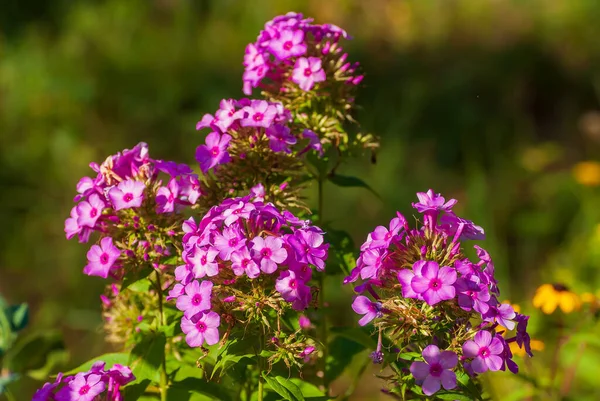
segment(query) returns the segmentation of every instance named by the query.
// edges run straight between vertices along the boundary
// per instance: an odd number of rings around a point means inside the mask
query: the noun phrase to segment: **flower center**
[[[272,254],[272,252],[270,248],[263,248],[260,253],[263,258],[269,258]]]
[[[262,121],[264,117],[262,113],[255,113],[253,116],[253,120],[259,122],[257,121]]]
[[[123,198],[124,201],[127,202],[131,202],[134,198],[133,194],[129,193],[126,193]]]
[[[100,262],[103,264],[107,264],[109,261],[109,255],[107,253],[103,253],[100,257]]]
[[[238,243],[239,239],[236,237],[232,238],[228,241],[229,246],[231,247],[235,247]]]
[[[206,265],[207,263],[207,256],[205,255],[201,257],[201,263],[202,265]]]
[[[312,70],[309,68],[305,68],[304,71],[304,76],[308,77],[312,75]]]
[[[479,351],[479,356],[483,358],[486,358],[490,356],[491,354],[491,353],[488,347],[481,347]]]
[[[96,217],[96,216],[98,212],[96,208],[92,208],[90,211],[90,217]]]
[[[434,363],[434,364],[430,365],[430,375],[437,377],[441,376],[443,369],[440,363]]]
[[[199,294],[195,294],[192,298],[192,304],[197,306],[198,305],[200,304],[202,300],[202,296]]]
[[[90,386],[86,384],[79,389],[79,393],[80,395],[84,395],[88,393],[90,389]]]
[[[286,41],[283,46],[284,49],[289,51],[293,47],[293,43],[290,41]]]
[[[250,260],[248,259],[243,259],[241,263],[242,267],[245,268],[247,267],[250,262]]]
[[[219,155],[220,151],[219,147],[217,146],[216,146],[212,148],[210,152],[213,157],[215,157]]]
[[[431,280],[429,285],[430,289],[438,291],[442,286],[442,281],[437,278]]]
[[[202,333],[204,333],[206,331],[207,327],[205,323],[203,322],[198,322],[196,325],[197,330]]]
[[[291,279],[289,283],[289,287],[292,289],[296,289],[297,285],[297,281],[295,279]]]

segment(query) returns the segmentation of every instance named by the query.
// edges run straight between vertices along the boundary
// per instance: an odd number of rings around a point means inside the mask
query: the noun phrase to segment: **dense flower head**
[[[92,233],[97,233],[100,237],[99,243],[92,246],[87,254],[88,263],[84,269],[84,273],[92,276],[120,278],[125,274],[127,262],[131,262],[136,258],[149,263],[157,262],[170,253],[168,243],[180,224],[181,218],[176,214],[179,208],[196,204],[201,195],[201,184],[196,174],[186,165],[168,161],[151,159],[146,143],[140,143],[130,150],[127,149],[109,157],[101,164],[91,163],[90,167],[97,174],[93,177],[83,177],[77,185],[78,195],[73,199],[76,203],[65,223],[66,238],[70,239],[77,235],[80,242],[88,242]]]
[[[88,372],[81,372],[71,376],[64,376],[60,373],[55,382],[47,383],[34,394],[32,401],[94,401],[102,399],[108,401],[123,401],[120,388],[136,379],[129,367],[118,364],[114,364],[110,369],[106,369],[105,363],[101,361],[94,363]]]
[[[359,325],[373,324],[380,330],[387,333],[398,349],[421,349],[426,362],[415,362],[409,367],[413,377],[397,377],[397,383],[414,380],[428,396],[443,388],[448,390],[457,385],[453,369],[476,375],[484,372],[508,369],[514,373],[518,370],[509,345],[514,342],[531,356],[530,341],[526,328],[529,317],[515,312],[511,304],[498,302],[499,290],[494,274],[494,267],[490,254],[478,245],[474,246],[475,261],[466,257],[463,241],[485,238],[483,229],[470,221],[456,216],[452,210],[458,201],[452,199],[448,200],[431,190],[418,194],[418,201],[412,205],[422,216],[420,227],[411,228],[404,216],[399,213],[391,221],[388,227],[379,226],[367,236],[354,268],[345,280],[346,284],[363,280],[354,290],[359,293],[352,306],[355,312],[362,316]],[[425,353],[438,355],[443,346],[446,350],[442,354],[453,355],[454,363],[437,367],[436,360]],[[496,333],[501,327],[503,335]],[[456,357],[461,361],[457,366]],[[513,336],[507,334],[516,331]]]
[[[264,202],[261,196],[252,193],[248,196],[228,199],[210,209],[198,224],[192,217],[184,223],[183,251],[182,256],[184,263],[176,269],[175,275],[177,282],[168,297],[176,300],[176,307],[184,313],[181,326],[190,347],[216,344],[220,339],[229,337],[235,321],[261,324],[274,318],[272,312],[279,314],[287,310],[303,311],[313,304],[314,289],[310,284],[314,270],[323,271],[329,245],[323,242],[323,232],[308,221],[302,221],[287,211],[282,212],[271,203]]]

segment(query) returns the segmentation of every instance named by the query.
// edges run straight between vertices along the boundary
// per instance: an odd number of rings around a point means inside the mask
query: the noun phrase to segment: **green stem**
[[[160,385],[161,401],[167,401],[168,377],[166,365],[166,349],[163,353],[160,376]],[[156,284],[158,296],[159,322],[160,327],[164,327],[165,321],[163,310],[163,295],[162,284],[160,275],[158,271],[156,271]]]
[[[262,356],[259,356],[262,352],[264,341],[264,333],[261,333],[259,337],[258,361],[258,401],[263,401],[264,385],[264,378],[262,377],[263,371],[263,366],[264,360]]]
[[[323,374],[323,389],[327,388],[327,379],[325,375],[326,371],[327,351],[328,351],[327,336],[328,333],[327,320],[325,312],[325,274],[322,273],[318,275],[319,295],[319,309],[321,312],[322,319],[319,326],[319,339],[323,346],[323,354],[320,360],[321,370]],[[323,186],[325,177],[320,173],[318,180],[318,224],[320,227],[324,220],[323,218],[324,204],[324,193]]]

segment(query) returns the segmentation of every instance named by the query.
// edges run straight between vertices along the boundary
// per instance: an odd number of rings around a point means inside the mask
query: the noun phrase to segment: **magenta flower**
[[[390,244],[393,238],[398,235],[399,231],[403,228],[405,221],[398,217],[390,220],[390,229],[383,226],[376,227],[374,231],[370,234],[367,243],[365,243],[365,249],[361,250],[371,249],[382,248],[387,248]],[[366,246],[368,242],[368,247]]]
[[[441,211],[450,212],[452,208],[457,202],[458,200],[452,199],[446,202],[444,197],[439,194],[435,194],[431,188],[425,193],[420,192],[416,194],[420,202],[411,204],[419,213],[432,212],[439,212]]]
[[[510,304],[499,304],[496,298],[492,297],[489,302],[489,309],[486,313],[482,315],[483,320],[490,322],[495,322],[501,325],[509,330],[513,330],[515,326],[515,322],[512,320],[517,316],[513,308]]]
[[[98,374],[92,374],[78,373],[67,385],[57,392],[56,397],[56,401],[92,401],[106,389],[106,384],[101,380],[102,376]]]
[[[77,206],[77,213],[78,217],[77,221],[78,225],[82,227],[84,226],[92,228],[94,227],[102,212],[105,207],[105,203],[98,194],[94,193],[88,199],[88,201],[84,201],[80,202]]]
[[[255,278],[259,276],[260,270],[258,266],[251,257],[250,252],[245,246],[242,249],[231,254],[232,268],[233,271],[236,276],[240,276],[245,273],[249,278]]]
[[[290,150],[289,145],[294,145],[297,141],[295,137],[290,133],[290,128],[284,125],[279,124],[275,124],[266,129],[266,135],[269,139],[269,148],[275,152],[291,153],[291,148]]]
[[[414,263],[412,269],[404,269],[400,270],[397,274],[398,280],[400,282],[402,290],[402,297],[407,298],[423,299],[422,295],[414,291],[411,284],[412,280],[415,276],[422,276],[422,268],[426,265],[427,261],[421,260]]]
[[[251,241],[253,245],[252,248],[254,257],[260,264],[261,270],[266,273],[270,274],[277,270],[279,264],[285,261],[287,257],[287,252],[283,247],[283,241],[279,238],[271,236],[267,236],[264,240],[262,237],[256,237]]]
[[[361,266],[360,275],[363,280],[365,279],[377,277],[383,265],[383,259],[387,256],[387,252],[383,251],[379,249],[373,250],[368,250],[362,253],[362,254],[357,261],[357,266]]]
[[[214,260],[219,253],[219,251],[215,249],[210,249],[206,250],[197,248],[192,256],[188,258],[193,265],[192,271],[195,278],[201,278],[205,276],[212,277],[218,275],[218,263]]]
[[[218,165],[227,163],[231,160],[228,152],[227,151],[229,142],[233,138],[227,134],[220,135],[218,132],[212,132],[205,138],[205,145],[198,146],[196,150],[196,159],[200,165],[202,172],[205,173],[209,170]]]
[[[242,113],[237,112],[235,106],[235,101],[232,99],[228,100],[224,99],[220,101],[220,108],[215,114],[215,119],[217,120],[214,124],[222,133],[226,132],[228,128],[232,126],[235,121],[237,121]]]
[[[497,371],[501,369],[503,365],[503,360],[500,355],[503,353],[504,349],[502,342],[497,338],[492,336],[488,331],[484,330],[477,332],[473,340],[469,340],[464,343],[462,348],[464,356],[468,358],[474,358],[471,363],[471,367],[475,373],[483,373],[488,370],[493,371]]]
[[[113,245],[113,241],[111,237],[105,237],[100,241],[100,245],[93,245],[87,254],[88,263],[84,269],[84,273],[90,276],[96,276],[104,278],[107,278],[112,267],[121,254],[120,250]]]
[[[292,303],[292,307],[296,310],[303,310],[307,308],[310,301],[310,289],[297,275],[293,270],[288,270],[280,273],[275,286],[276,290],[280,292],[284,300]]]
[[[169,181],[168,187],[161,187],[157,190],[156,199],[156,209],[157,213],[169,213],[175,211],[175,204],[177,197],[179,193],[179,186],[176,179],[174,178]]]
[[[219,250],[219,255],[222,259],[226,260],[230,260],[231,254],[245,247],[246,240],[239,231],[238,229],[231,227],[227,227],[223,229],[222,235],[216,235],[214,241],[214,245],[217,250]]]
[[[458,236],[458,240],[485,240],[485,233],[482,227],[475,225],[472,221],[458,217],[453,212],[447,211],[440,219],[441,226],[451,235]]]
[[[220,339],[218,328],[220,324],[220,316],[216,312],[210,311],[211,312],[201,314],[190,319],[184,316],[181,321],[181,328],[184,334],[186,334],[186,342],[191,347],[201,347],[205,341],[207,345],[213,345],[219,342],[219,337]]]
[[[368,298],[364,296],[357,296],[354,300],[352,305],[352,309],[358,314],[364,315],[359,321],[359,325],[364,326],[370,322],[377,317],[380,317],[382,314],[382,307],[381,303],[372,301]]]
[[[307,330],[311,328],[312,326],[312,324],[310,320],[307,316],[303,315],[300,315],[299,318],[299,327],[304,330]]]
[[[300,56],[306,53],[307,48],[304,42],[304,31],[300,30],[294,30],[287,29],[280,32],[279,38],[269,42],[269,49],[280,61],[291,57]]]
[[[245,117],[240,120],[240,124],[244,127],[261,127],[268,128],[272,123],[277,114],[277,109],[275,106],[264,100],[252,100],[251,105],[243,108],[241,112],[245,113]]]
[[[211,297],[213,285],[212,281],[204,281],[200,284],[197,280],[195,280],[185,286],[185,295],[180,295],[176,302],[176,307],[183,312],[185,317],[190,318],[199,313],[211,309]]]
[[[287,242],[292,248],[296,256],[296,260],[301,263],[307,263],[315,266],[317,270],[322,271],[325,265],[324,261],[327,257],[327,251],[329,247],[329,244],[324,244],[324,238],[321,233],[310,230],[301,229],[296,231],[294,234],[286,237]]]
[[[456,272],[453,268],[446,266],[439,268],[438,262],[428,261],[423,265],[420,276],[415,275],[411,282],[411,286],[414,292],[421,294],[424,300],[430,305],[434,305],[442,301],[454,298],[455,294],[455,289],[453,285],[457,278]]]
[[[108,194],[115,210],[118,210],[141,206],[143,199],[143,194],[145,187],[143,182],[130,179],[120,182],[117,187],[111,188]]]
[[[454,352],[448,351],[440,352],[439,348],[435,345],[429,345],[423,350],[422,354],[425,362],[419,361],[413,362],[410,367],[410,371],[422,388],[425,395],[430,396],[439,391],[442,386],[447,390],[455,389],[456,385],[456,376],[452,369],[458,364],[458,357]]]
[[[240,201],[230,206],[224,211],[223,210],[223,215],[225,218],[224,222],[226,226],[229,226],[235,222],[240,218],[248,219],[251,211],[255,210],[255,206],[251,203],[247,203],[243,201]]]
[[[297,59],[294,68],[292,75],[292,81],[300,86],[299,87],[305,91],[310,91],[316,82],[321,82],[326,80],[326,76],[321,64],[321,59],[314,57],[302,57]]]
[[[488,300],[489,302],[491,296],[486,285],[461,277],[455,283],[455,287],[458,294],[457,298],[458,304],[463,310],[470,311],[473,309],[481,314],[485,314],[489,309]]]
[[[312,149],[318,152],[319,156],[322,157],[324,152],[323,147],[317,134],[312,131],[306,128],[302,133],[302,137],[309,140],[309,142],[305,148],[298,152],[298,155],[301,155]]]
[[[71,209],[69,218],[65,220],[65,225],[64,229],[67,239],[73,238],[76,234],[80,233],[82,228],[79,226],[78,221],[79,216],[77,210],[77,205]]]

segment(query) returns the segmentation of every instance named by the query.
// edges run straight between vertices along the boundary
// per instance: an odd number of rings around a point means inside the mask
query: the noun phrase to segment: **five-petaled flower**
[[[315,83],[325,81],[326,77],[325,72],[322,68],[322,63],[320,58],[312,57],[304,58],[306,57],[299,57],[296,61],[292,75],[292,81],[299,85],[300,88],[305,91],[310,91],[313,87]]]
[[[413,362],[410,367],[410,371],[417,381],[422,387],[424,394],[429,396],[439,391],[442,386],[447,390],[455,389],[456,385],[456,376],[452,369],[458,364],[458,357],[453,351],[444,351],[440,352],[439,348],[435,345],[429,345],[423,350],[422,354],[425,362],[419,361]]]

